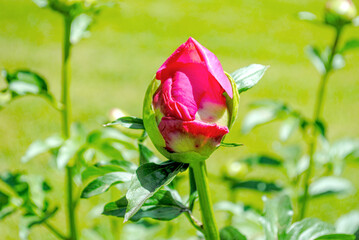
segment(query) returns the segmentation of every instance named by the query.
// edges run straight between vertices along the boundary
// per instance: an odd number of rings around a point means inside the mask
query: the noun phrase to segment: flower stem
[[[67,240],[68,239],[64,234],[60,233],[61,232],[49,223],[46,221],[45,220],[44,224],[54,235],[61,239]]]
[[[325,73],[322,75],[318,91],[316,98],[315,106],[313,116],[313,120],[312,135],[307,142],[308,146],[309,160],[309,165],[307,170],[304,176],[304,193],[303,198],[301,202],[299,220],[302,220],[305,216],[308,205],[309,197],[309,190],[310,180],[314,165],[314,155],[316,150],[317,144],[317,137],[318,131],[315,125],[320,119],[321,112],[324,102],[324,97],[327,83],[329,75],[333,69],[332,64],[333,66],[333,60],[336,53],[339,40],[342,32],[342,28],[336,28],[336,35],[331,50],[331,54],[329,58]]]
[[[204,232],[206,240],[219,240],[219,233],[215,221],[214,213],[212,208],[212,204],[210,196],[209,185],[208,185],[206,169],[205,161],[200,161],[191,163],[191,167],[193,170],[194,175],[197,189],[198,192],[201,211]]]
[[[63,106],[62,113],[62,132],[64,139],[68,139],[70,136],[70,124],[71,106],[69,90],[70,81],[69,76],[70,51],[71,49],[70,37],[71,29],[72,17],[64,14],[64,31],[63,50],[62,73],[62,102]],[[70,233],[69,240],[77,240],[76,226],[75,215],[75,207],[73,197],[73,180],[72,167],[67,165],[66,170],[66,180],[67,200],[68,222]]]

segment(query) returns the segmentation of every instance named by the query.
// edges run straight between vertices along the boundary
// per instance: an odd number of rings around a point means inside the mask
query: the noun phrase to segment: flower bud
[[[338,27],[351,22],[356,16],[357,15],[357,11],[355,6],[351,0],[330,0],[326,2],[325,15],[325,22],[329,24]]]
[[[220,63],[216,56],[191,37],[187,42],[181,45],[163,64],[158,70],[154,79],[148,89],[144,101],[143,118],[146,131],[157,149],[166,157],[175,161],[188,162],[208,159],[210,155],[220,144],[223,138],[229,131],[236,117],[239,98],[235,83],[231,77],[224,72]]]

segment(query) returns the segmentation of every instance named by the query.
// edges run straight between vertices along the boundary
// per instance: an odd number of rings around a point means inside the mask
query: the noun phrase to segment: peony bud
[[[148,88],[144,102],[143,117],[145,128],[149,136],[156,147],[164,156],[175,161],[188,162],[207,159],[210,155],[220,144],[223,138],[229,131],[236,117],[239,98],[235,83],[231,77],[224,72],[220,63],[216,56],[191,37],[187,42],[181,45],[164,63],[157,72],[155,78]]]
[[[328,24],[336,26],[341,26],[344,24],[350,23],[356,16],[357,12],[355,6],[351,0],[328,0],[326,4],[325,20]]]

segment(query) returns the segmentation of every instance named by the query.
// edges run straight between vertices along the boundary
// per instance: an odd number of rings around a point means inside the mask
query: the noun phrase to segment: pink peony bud
[[[233,124],[237,110],[236,109],[238,102],[238,94],[234,83],[229,76],[225,74],[219,61],[216,56],[191,37],[188,41],[181,45],[164,63],[159,69],[156,74],[156,79],[149,88],[153,90],[147,93],[152,96],[151,107],[153,111],[155,123],[148,123],[146,113],[149,109],[144,106],[144,119],[145,127],[148,132],[151,139],[160,152],[170,159],[180,161],[191,161],[191,159],[205,159],[219,146],[222,139],[229,131],[230,126]],[[152,134],[150,129],[155,126],[156,133]],[[157,88],[152,85],[161,82]],[[237,103],[236,106],[233,105],[234,99]],[[158,141],[158,137],[163,138]],[[186,155],[178,155],[182,153]]]

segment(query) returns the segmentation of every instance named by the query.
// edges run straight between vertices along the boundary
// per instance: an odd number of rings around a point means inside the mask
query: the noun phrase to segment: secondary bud
[[[357,13],[356,7],[355,6],[351,0],[328,0],[326,4],[325,19],[328,24],[336,26],[340,26],[349,23],[356,17]]]

